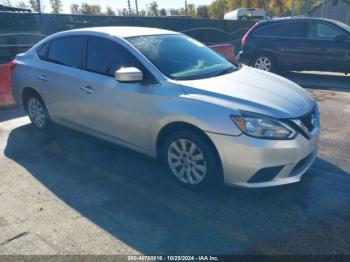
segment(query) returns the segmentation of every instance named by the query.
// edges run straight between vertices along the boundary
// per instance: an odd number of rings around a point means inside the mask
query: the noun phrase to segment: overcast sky
[[[62,0],[64,12],[69,14],[71,4],[75,3],[80,4],[84,2],[90,4],[99,4],[102,8],[103,12],[107,6],[111,6],[113,10],[127,8],[127,0]],[[184,7],[186,1],[178,0],[157,0],[159,8],[163,8],[167,9],[174,8],[179,8]],[[203,4],[209,4],[214,0],[187,0],[188,4],[192,3],[197,6]],[[147,4],[148,4],[153,0],[138,0],[139,10],[143,8],[146,9]],[[50,7],[49,0],[41,0],[44,4],[46,13],[51,11]],[[21,1],[28,2],[28,0],[9,0],[14,5]],[[135,9],[135,0],[130,0],[132,10]]]

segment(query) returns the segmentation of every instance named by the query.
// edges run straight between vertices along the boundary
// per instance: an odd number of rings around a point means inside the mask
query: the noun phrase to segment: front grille
[[[318,126],[318,113],[316,107],[314,107],[311,111],[304,115],[296,119],[291,119],[287,121],[291,126],[292,126],[300,133],[308,139],[310,139],[312,135],[311,134],[314,129]]]
[[[300,120],[305,126],[311,133],[314,128],[315,128],[316,122],[316,115],[315,108],[307,114],[301,117]]]

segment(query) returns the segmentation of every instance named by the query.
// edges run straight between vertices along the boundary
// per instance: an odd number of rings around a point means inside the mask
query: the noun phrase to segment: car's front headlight
[[[286,124],[281,121],[264,116],[248,112],[242,112],[242,116],[231,116],[233,121],[241,131],[250,136],[263,139],[291,139],[295,136],[296,132],[290,127]]]

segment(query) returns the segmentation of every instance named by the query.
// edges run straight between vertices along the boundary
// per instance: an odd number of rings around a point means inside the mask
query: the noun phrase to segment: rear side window
[[[36,50],[37,54],[38,55],[40,59],[44,60],[48,60],[47,59],[50,43],[50,41],[48,41],[38,47]]]
[[[310,23],[309,26],[309,36],[310,38],[319,39],[334,39],[336,36],[341,35],[343,34],[341,30],[338,29],[333,26],[323,23]]]
[[[77,68],[81,68],[82,62],[83,53],[86,41],[86,37],[76,36],[70,37],[64,37],[52,40],[48,53],[48,61],[54,63],[70,67]]]
[[[141,69],[141,65],[138,61],[134,56],[130,54],[128,50],[116,43],[110,40],[98,37],[89,37],[88,43],[87,54],[87,63],[86,67],[87,71],[114,77],[115,72],[122,67],[136,67]]]
[[[254,34],[255,36],[274,37],[278,37],[299,38],[303,38],[307,36],[307,24],[304,22],[299,21],[301,22],[285,22],[268,26],[265,27],[257,30]]]

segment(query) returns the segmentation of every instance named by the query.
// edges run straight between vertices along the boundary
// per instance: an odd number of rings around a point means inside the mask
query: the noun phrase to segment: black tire
[[[25,108],[27,112],[33,126],[37,129],[41,131],[45,131],[45,132],[50,130],[52,126],[52,122],[50,117],[46,106],[42,99],[37,93],[33,92],[32,92],[25,97]],[[32,108],[36,103],[38,109],[34,114],[33,112],[33,108]],[[40,111],[40,116],[38,116],[38,115]],[[40,122],[39,120],[40,117]]]
[[[171,133],[165,140],[164,144],[162,151],[162,159],[167,167],[170,175],[179,183],[183,186],[192,189],[202,189],[212,187],[214,188],[222,182],[222,175],[221,166],[215,150],[211,144],[202,136],[193,131],[182,130]],[[196,158],[201,152],[204,157],[206,169],[205,175],[199,183],[192,184],[181,181],[179,177],[174,173],[170,164],[169,156],[169,152],[174,152],[169,148],[175,141],[179,141],[181,139],[191,142],[198,147],[199,151],[193,153],[192,156],[197,152]],[[199,159],[195,164],[186,168],[196,169],[197,165],[203,165]],[[193,169],[189,175],[193,179],[195,178]],[[192,145],[188,142],[187,146],[189,147]],[[184,173],[188,176],[187,172]]]
[[[252,60],[249,66],[263,70],[274,73],[277,72],[277,64],[275,59],[273,55],[269,53],[264,52],[257,54]],[[266,66],[264,68],[264,65],[263,61],[267,61],[265,63]],[[266,65],[270,64],[270,66],[268,66]],[[259,66],[260,65],[262,66]]]

